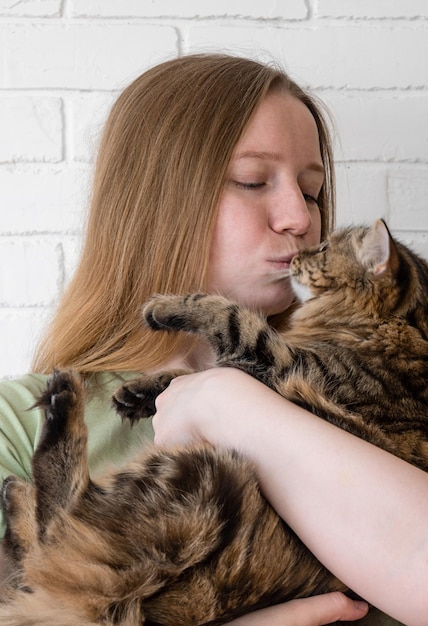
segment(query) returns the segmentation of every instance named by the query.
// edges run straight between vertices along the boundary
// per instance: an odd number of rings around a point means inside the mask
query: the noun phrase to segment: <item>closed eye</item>
[[[235,186],[242,189],[249,190],[259,189],[265,186],[265,182],[248,182],[236,181],[232,181]]]
[[[314,198],[316,197],[309,195],[311,194],[305,194],[304,192],[303,196],[306,202],[310,202],[318,205],[319,201],[318,198]]]

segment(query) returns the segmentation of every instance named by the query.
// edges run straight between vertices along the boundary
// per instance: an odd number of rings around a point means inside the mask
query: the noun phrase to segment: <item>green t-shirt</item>
[[[85,418],[88,428],[88,455],[91,474],[94,478],[108,466],[120,465],[153,440],[153,433],[151,419],[141,420],[131,428],[130,424],[122,421],[113,408],[111,400],[113,393],[119,388],[123,381],[136,377],[136,373],[101,373],[88,386],[87,400],[85,407]],[[0,382],[0,485],[7,476],[14,475],[27,480],[31,480],[31,463],[33,454],[40,437],[44,419],[42,410],[30,408],[46,386],[48,376],[31,374],[16,380]],[[3,537],[5,529],[3,514],[0,506],[0,537]]]

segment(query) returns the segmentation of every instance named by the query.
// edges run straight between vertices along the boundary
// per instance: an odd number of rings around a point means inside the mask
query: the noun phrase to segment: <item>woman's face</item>
[[[288,277],[288,270],[291,259],[301,249],[315,244],[320,240],[321,222],[317,201],[324,179],[323,167],[316,124],[310,112],[302,102],[287,93],[273,92],[266,96],[250,121],[235,149],[229,166],[227,182],[219,204],[210,257],[209,291],[227,296],[240,303],[270,315],[284,311],[293,300]]]

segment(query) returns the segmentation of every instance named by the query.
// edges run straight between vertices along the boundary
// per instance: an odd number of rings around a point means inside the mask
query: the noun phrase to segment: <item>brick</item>
[[[62,103],[60,98],[52,97],[5,96],[0,98],[0,162],[32,161],[51,162],[61,161],[63,148],[62,141]]]
[[[1,237],[0,242],[0,306],[14,307],[25,306],[51,306],[56,299],[62,284],[62,249],[58,242],[47,237]]]
[[[61,0],[23,0],[19,1],[15,0],[0,0],[0,16],[29,17],[58,17],[61,13]]]
[[[280,2],[273,0],[266,1],[261,4],[258,0],[219,0],[215,2],[200,2],[200,0],[189,0],[179,3],[175,0],[153,0],[149,2],[141,2],[141,0],[91,0],[71,0],[71,12],[72,16],[111,17],[128,17],[132,16],[145,17],[170,17],[174,16],[182,18],[226,17],[234,16],[267,19],[271,18],[302,19],[306,18],[308,12],[305,0],[288,0]]]
[[[428,25],[389,29],[378,24],[367,26],[361,22],[359,25],[335,25],[308,27],[275,27],[263,25],[244,28],[227,25],[220,29],[208,24],[189,26],[187,51],[193,52],[214,49],[226,49],[256,58],[278,60],[300,82],[313,88],[405,88],[426,86],[428,81]]]
[[[99,23],[71,23],[65,24],[61,23],[49,24],[0,24],[0,39],[3,43],[0,53],[0,87],[19,88],[103,89],[120,88],[145,69],[168,56],[177,55],[177,36],[173,26],[152,26],[130,23],[121,24]]]
[[[403,18],[428,17],[428,0],[404,0],[367,0],[318,0],[317,17],[324,18],[328,17],[339,18],[393,18]]]
[[[113,104],[117,97],[117,94],[105,93],[107,94],[85,94],[70,98],[71,131],[71,137],[70,152],[74,160],[82,162],[94,162],[98,147],[100,136],[109,112]]]
[[[385,191],[386,187],[387,173],[385,165],[353,163],[343,163],[336,165],[337,189],[337,226],[344,226],[355,224],[370,224],[380,217],[389,220],[388,205]]]
[[[47,322],[50,309],[39,308],[13,309],[4,309],[0,308],[0,326],[2,333],[2,349],[0,352],[0,378],[10,378],[19,376],[24,374],[31,369],[31,364],[36,345]]]
[[[321,94],[333,114],[340,139],[340,147],[336,151],[336,158],[340,160],[363,161],[367,160],[384,161],[425,161],[427,157],[428,131],[428,119],[426,113],[428,106],[428,94],[424,92],[395,93],[381,92],[364,93],[328,92]]]
[[[428,231],[428,164],[419,167],[403,166],[399,169],[390,172],[387,181],[387,196],[390,207],[390,219],[391,227],[402,231],[413,230],[423,230]]]
[[[0,232],[4,234],[25,234],[49,232],[58,233],[76,232],[80,230],[82,209],[87,205],[89,181],[89,173],[86,167],[69,167],[53,168],[49,166],[36,167],[32,166],[8,167],[2,166],[0,170],[0,187],[2,191],[0,209]]]

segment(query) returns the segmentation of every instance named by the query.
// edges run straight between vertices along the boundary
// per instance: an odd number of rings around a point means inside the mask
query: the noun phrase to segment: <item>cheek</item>
[[[235,249],[233,242],[233,234],[235,229],[233,224],[229,224],[227,220],[222,219],[218,219],[215,226],[212,239],[210,255],[211,268],[214,269],[218,265],[224,262],[226,258],[232,254]]]
[[[234,225],[221,224],[217,226],[215,229],[210,252],[210,273],[218,275],[225,273],[232,274],[243,266],[247,266],[249,261],[249,257],[253,248],[250,235],[245,228]]]
[[[236,257],[238,250],[238,243],[235,236],[236,225],[223,214],[218,217],[215,226],[212,239],[209,261],[209,267],[208,286],[210,290],[213,288],[221,291],[225,287],[225,283],[229,280],[230,268],[234,266],[236,262]]]
[[[214,229],[211,248],[211,257],[220,261],[225,258],[239,258],[253,249],[258,235],[261,231],[260,219],[258,213],[249,211],[249,209],[240,202],[225,198],[220,204]]]

